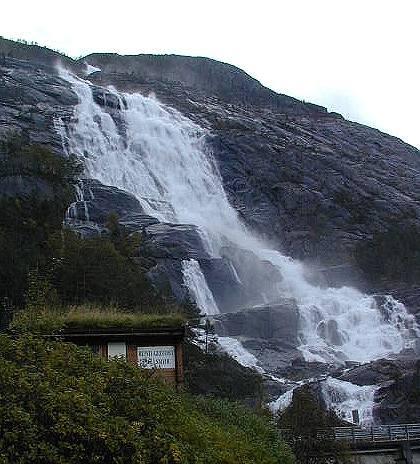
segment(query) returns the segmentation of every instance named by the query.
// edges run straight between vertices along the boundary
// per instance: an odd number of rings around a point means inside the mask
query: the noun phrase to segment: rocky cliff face
[[[341,116],[271,91],[237,68],[207,59],[172,56],[155,57],[151,56],[125,57],[94,54],[78,62],[62,59],[74,72],[83,73],[84,61],[102,70],[87,76],[94,86],[93,95],[96,103],[114,117],[122,103],[102,87],[111,84],[120,90],[155,94],[159,100],[182,113],[207,131],[206,140],[217,162],[229,200],[248,227],[286,254],[303,260],[324,272],[310,277],[319,282],[337,285],[354,282],[360,287],[370,287],[355,257],[359,246],[396,224],[401,230],[410,227],[420,231],[420,151],[399,140],[374,129],[344,120]],[[182,260],[198,259],[218,305],[225,313],[217,329],[221,335],[240,338],[246,348],[259,357],[262,367],[278,375],[298,379],[329,372],[329,368],[316,363],[304,364],[298,349],[298,317],[295,302],[284,300],[275,305],[238,312],[244,300],[251,302],[258,291],[263,293],[283,277],[267,262],[260,263],[253,279],[234,273],[229,263],[256,263],[251,253],[231,248],[223,250],[225,258],[215,259],[210,257],[195,225],[163,223],[146,213],[134,196],[115,187],[103,185],[93,178],[80,181],[78,198],[69,210],[66,224],[86,236],[105,232],[109,212],[116,212],[122,225],[130,232],[142,232],[144,248],[157,264],[150,272],[151,279],[162,288],[170,288],[179,299],[184,299],[187,293],[182,278]],[[69,83],[60,78],[54,65],[60,57],[50,51],[27,48],[0,41],[0,138],[12,133],[21,134],[30,141],[48,145],[59,155],[63,155],[65,144],[63,129],[71,119],[78,100]],[[419,308],[418,286],[394,278],[382,285],[398,289],[399,294],[415,313]],[[0,195],[10,194],[10,184],[23,185],[16,180],[5,179],[0,176]],[[383,391],[384,403],[392,404],[393,392]]]
[[[172,85],[176,84],[200,93],[204,96],[215,96],[229,103],[250,106],[260,106],[294,114],[326,113],[326,109],[316,105],[302,102],[294,98],[276,93],[269,89],[264,87],[256,80],[237,67],[210,59],[201,57],[191,57],[175,55],[150,55],[122,56],[115,54],[91,54],[82,59],[90,64],[100,68],[102,74],[113,75],[121,75],[121,70],[135,82],[146,84],[151,81]]]
[[[340,283],[360,276],[353,258],[355,247],[396,223],[402,228],[413,224],[420,228],[420,152],[396,138],[365,126],[347,121],[335,113],[327,113],[325,109],[270,91],[242,71],[232,66],[202,58],[145,55],[124,57],[110,54],[94,54],[84,60],[103,69],[91,75],[89,80],[98,84],[111,84],[120,89],[155,94],[162,101],[177,109],[209,131],[208,141],[217,160],[230,201],[250,227],[292,256],[313,263],[318,267],[339,266],[332,272],[326,270],[326,279]],[[68,83],[58,78],[52,65],[60,58],[56,54],[4,41],[0,45],[3,62],[0,94],[1,114],[1,134],[15,131],[27,134],[31,140],[51,145],[58,153],[61,149],[57,123],[66,122],[77,100]],[[65,59],[65,64],[76,70],[82,69],[82,64]],[[23,57],[31,61],[7,59],[8,55]],[[97,94],[96,103],[104,104],[101,90]],[[105,104],[112,105],[112,97]]]
[[[105,71],[92,75],[91,80],[99,84],[114,84],[118,89],[156,94],[159,99],[182,112],[210,132],[208,141],[217,160],[229,199],[249,226],[292,256],[314,264],[318,268],[334,266],[334,271],[325,270],[325,278],[331,283],[342,284],[352,279],[359,286],[365,284],[354,258],[355,251],[360,244],[385,231],[394,223],[403,229],[411,226],[420,227],[420,185],[418,178],[420,167],[419,150],[375,129],[347,121],[338,116],[299,102],[291,111],[288,104],[283,105],[283,96],[278,96],[277,107],[259,95],[250,106],[247,102],[231,98],[221,90],[207,95],[201,84],[195,87],[189,78],[186,83],[170,82],[171,72],[159,81],[153,72],[147,75],[147,67],[137,74],[133,63],[130,73],[115,73],[119,58],[114,56],[110,67],[104,57],[92,56],[95,65],[105,65]],[[136,63],[136,58],[130,57],[131,62]],[[125,62],[121,56],[121,68]],[[143,62],[139,57],[138,67]]]

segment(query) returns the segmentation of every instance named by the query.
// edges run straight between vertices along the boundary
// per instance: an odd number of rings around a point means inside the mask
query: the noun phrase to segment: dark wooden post
[[[177,387],[181,387],[183,385],[184,381],[184,369],[183,350],[183,346],[182,342],[178,342],[176,345],[175,349],[176,365],[176,379]]]

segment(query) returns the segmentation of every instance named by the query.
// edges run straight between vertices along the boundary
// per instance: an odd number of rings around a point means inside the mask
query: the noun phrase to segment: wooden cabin
[[[185,332],[185,327],[160,327],[158,328],[117,328],[97,329],[93,328],[75,329],[77,328],[67,329],[62,332],[62,339],[80,346],[89,346],[93,352],[107,359],[119,358],[124,359],[140,368],[152,371],[167,382],[178,387],[182,386],[184,381],[183,343]]]

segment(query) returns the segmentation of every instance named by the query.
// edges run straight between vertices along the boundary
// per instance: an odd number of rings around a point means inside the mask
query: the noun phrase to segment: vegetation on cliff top
[[[83,349],[70,344],[43,341],[32,337],[12,338],[0,335],[0,464],[28,463],[51,464],[107,463],[182,464],[193,463],[292,464],[293,460],[290,450],[281,442],[275,429],[266,418],[257,416],[239,405],[220,400],[205,399],[178,392],[147,376],[134,366],[121,361],[106,361]]]

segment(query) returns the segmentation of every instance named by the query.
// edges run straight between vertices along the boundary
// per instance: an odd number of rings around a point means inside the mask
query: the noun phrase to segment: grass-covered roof
[[[116,308],[100,308],[89,306],[81,306],[62,309],[53,309],[49,308],[35,311],[24,311],[16,317],[11,328],[19,332],[24,331],[46,334],[53,334],[65,331],[80,330],[100,330],[109,329],[134,331],[134,330],[166,328],[181,328],[187,320],[183,314],[178,312],[157,314],[153,313],[132,313],[121,311]]]

